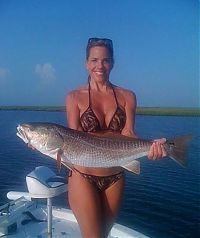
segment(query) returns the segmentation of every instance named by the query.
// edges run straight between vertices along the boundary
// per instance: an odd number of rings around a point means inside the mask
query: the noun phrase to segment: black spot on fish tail
[[[186,166],[187,164],[187,149],[189,144],[193,138],[195,136],[189,135],[185,135],[187,136],[178,137],[173,140],[167,140],[166,145],[165,143],[165,148],[169,157],[176,161],[178,163],[183,166]]]

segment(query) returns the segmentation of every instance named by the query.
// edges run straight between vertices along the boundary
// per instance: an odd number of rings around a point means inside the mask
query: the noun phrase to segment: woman
[[[105,133],[110,132],[132,137],[137,137],[134,129],[136,106],[136,97],[133,92],[114,85],[109,80],[109,76],[114,64],[113,49],[112,41],[108,39],[90,38],[86,50],[86,65],[89,75],[87,84],[77,89],[70,92],[67,97],[66,106],[68,123],[68,127],[90,133]],[[81,231],[83,238],[103,238],[107,237],[112,226],[118,211],[122,197],[124,186],[124,173],[123,169],[119,167],[109,168],[91,168],[76,166],[69,179],[68,193],[70,206],[74,213],[80,226]],[[149,153],[149,159],[157,159],[166,155],[162,145],[166,140],[162,139],[154,142]]]

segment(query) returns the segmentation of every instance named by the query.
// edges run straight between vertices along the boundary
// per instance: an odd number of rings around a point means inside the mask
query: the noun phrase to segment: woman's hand
[[[164,138],[160,139],[158,139],[154,140],[152,145],[148,154],[148,158],[152,160],[154,160],[161,159],[161,158],[166,156],[167,154],[165,149],[164,146],[163,146],[166,141],[166,139]]]

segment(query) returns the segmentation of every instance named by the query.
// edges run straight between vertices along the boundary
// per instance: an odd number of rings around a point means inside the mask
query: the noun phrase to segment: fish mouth
[[[17,126],[17,131],[16,135],[20,138],[27,144],[29,143],[29,141],[25,132],[24,128],[20,125]]]

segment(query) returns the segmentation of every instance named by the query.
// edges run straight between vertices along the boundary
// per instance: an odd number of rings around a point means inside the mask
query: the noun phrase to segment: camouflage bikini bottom
[[[87,174],[81,172],[75,168],[74,167],[74,171],[79,173],[80,175],[86,179],[92,184],[100,191],[104,191],[105,190],[109,187],[111,186],[120,179],[125,176],[124,170],[118,173],[113,175],[103,176],[99,176]],[[72,171],[70,171],[69,177],[72,176]]]

